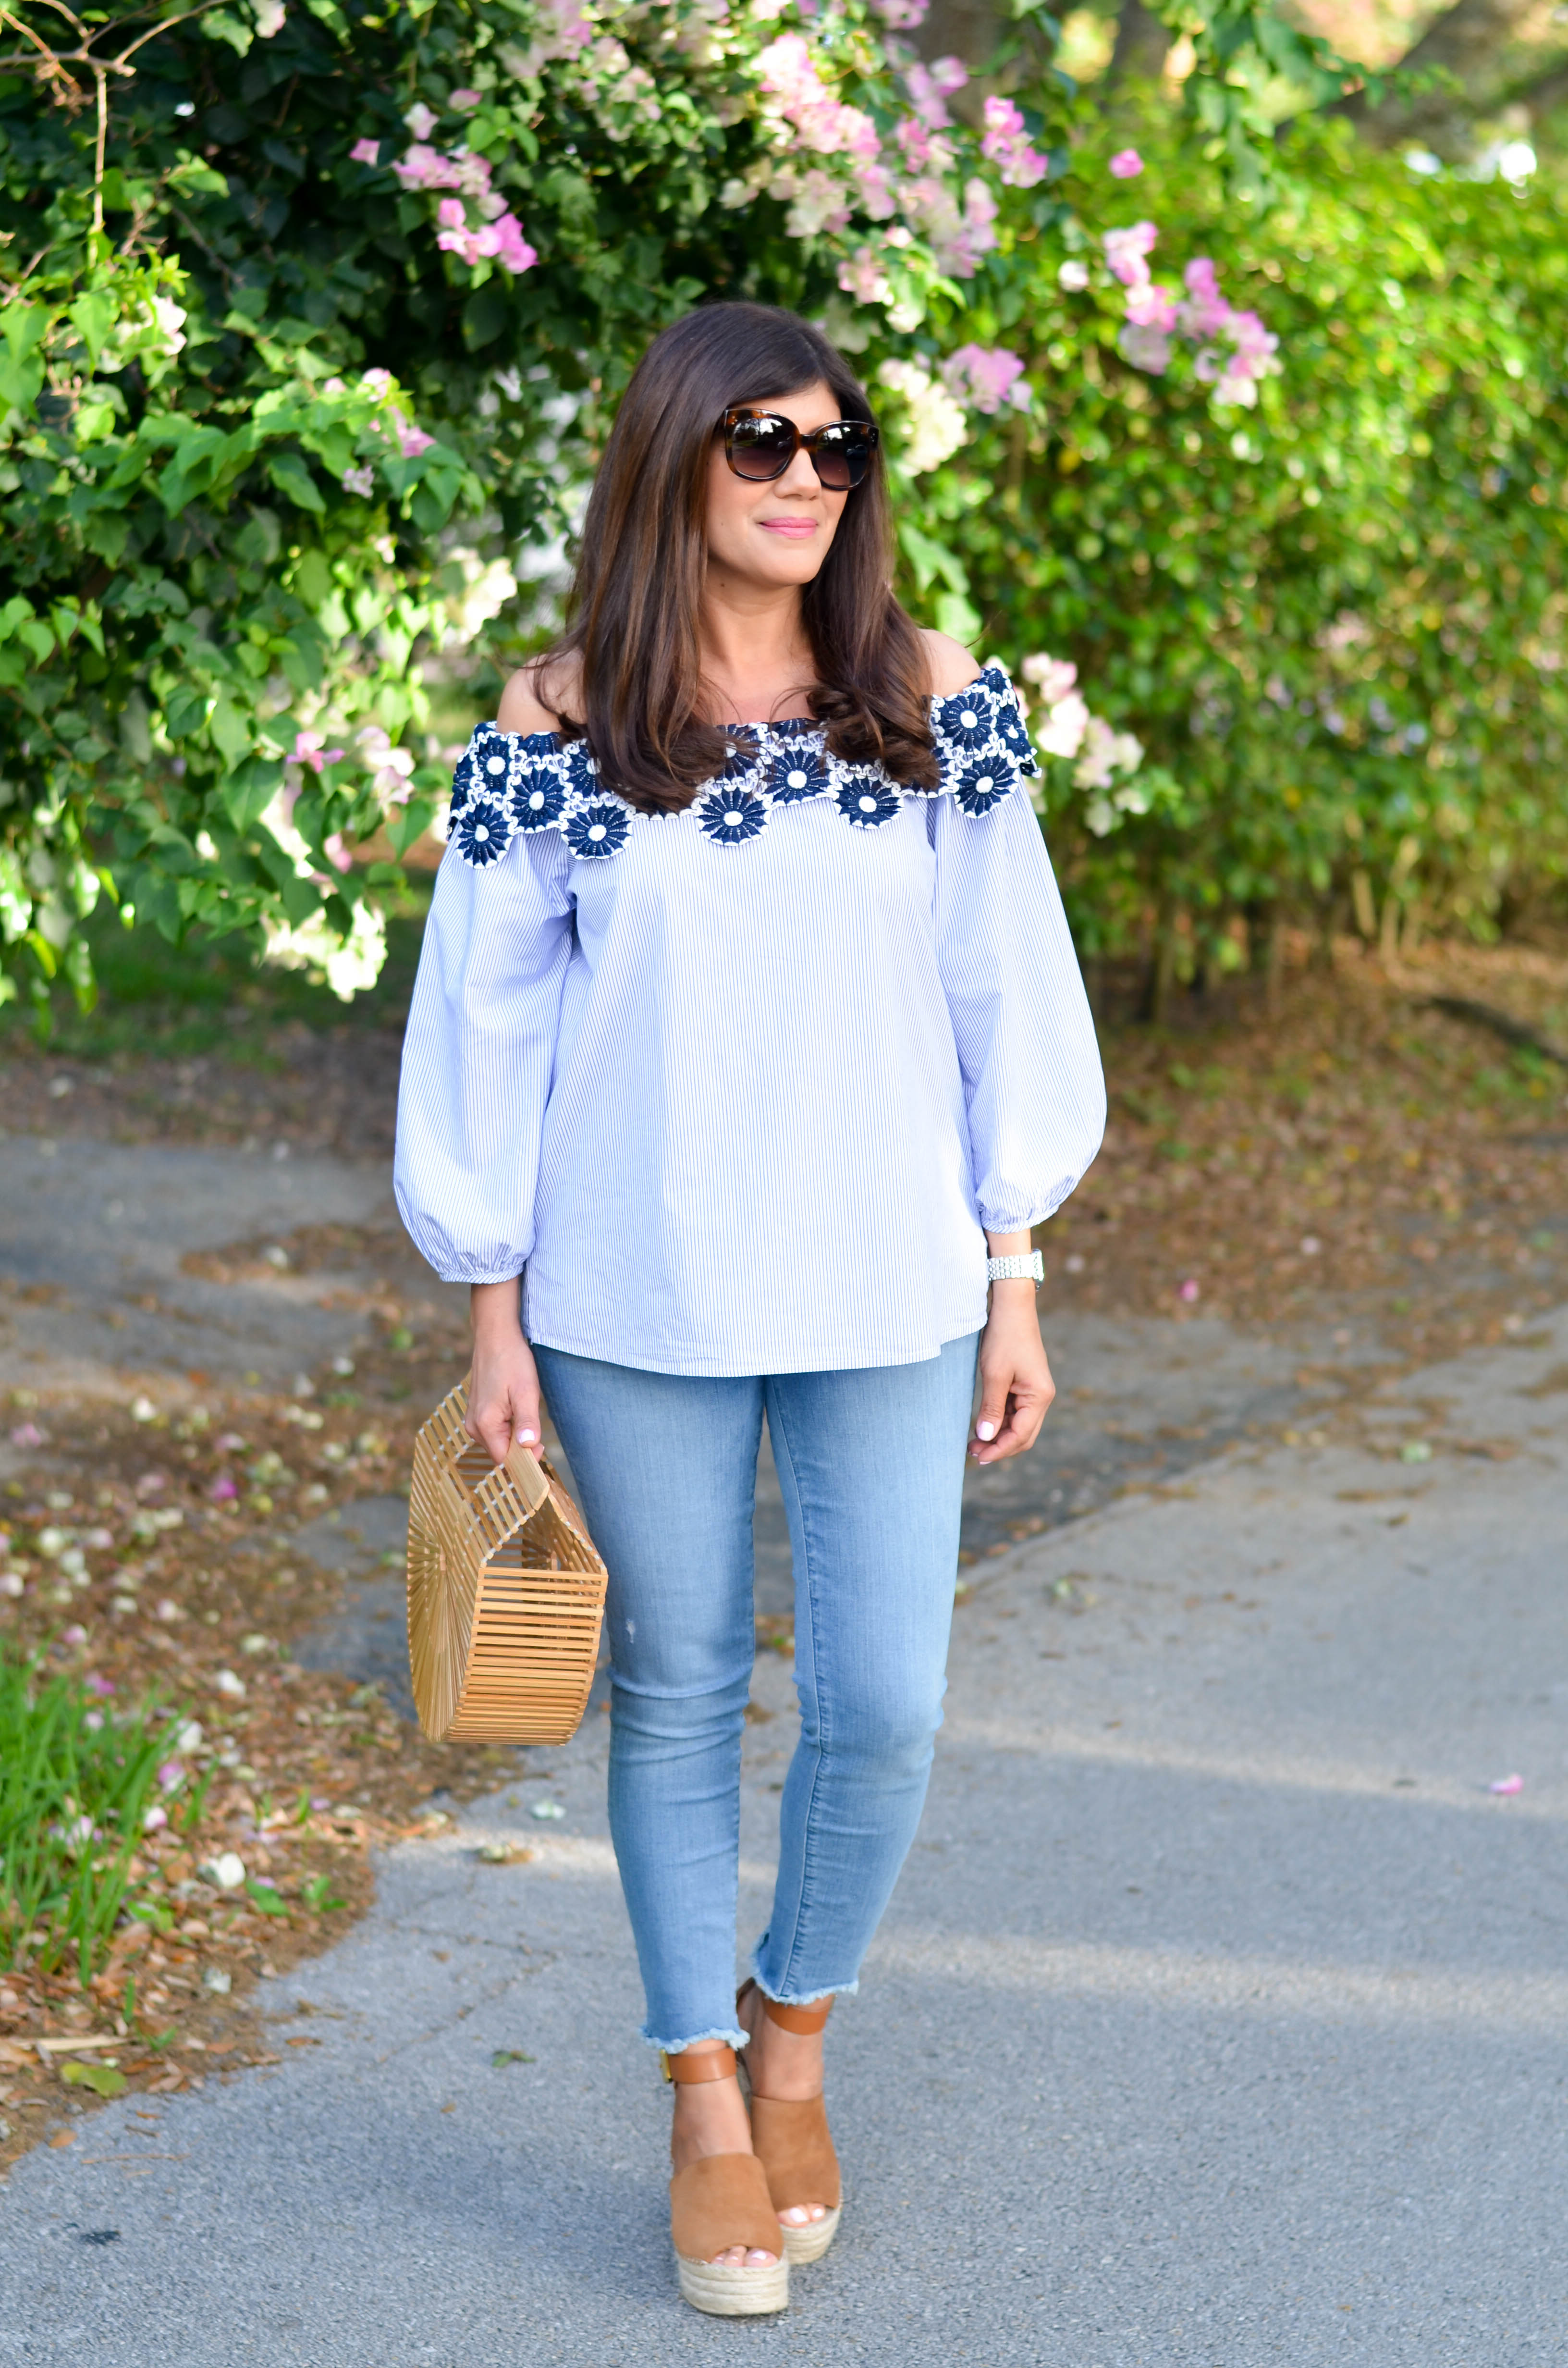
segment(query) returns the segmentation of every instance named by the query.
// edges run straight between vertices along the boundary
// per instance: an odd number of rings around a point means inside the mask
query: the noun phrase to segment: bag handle
[[[522,1499],[528,1518],[538,1511],[549,1496],[549,1482],[537,1456],[527,1445],[514,1438],[503,1465],[494,1465],[472,1491],[476,1503],[489,1494],[496,1493],[500,1474],[505,1471]],[[460,1383],[451,1395],[457,1402],[458,1421],[444,1452],[449,1469],[454,1469],[463,1456],[477,1448],[486,1454],[482,1443],[472,1438],[463,1426],[467,1409],[466,1389]]]

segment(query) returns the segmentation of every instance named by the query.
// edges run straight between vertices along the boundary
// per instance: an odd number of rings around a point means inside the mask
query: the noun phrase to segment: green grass
[[[376,985],[347,1005],[303,973],[269,968],[240,937],[196,939],[175,948],[147,923],[127,930],[111,908],[102,904],[85,929],[100,993],[95,1011],[81,1015],[63,989],[53,996],[49,1052],[53,1056],[97,1062],[129,1054],[186,1059],[219,1053],[232,1061],[265,1068],[283,1065],[270,1041],[281,1030],[301,1023],[317,1032],[400,1025],[409,1001],[429,896],[428,882],[418,881],[387,910],[388,961]],[[20,1001],[0,1008],[0,1055],[31,1050],[36,1033],[31,1008]]]
[[[0,1647],[0,1970],[27,1962],[50,1974],[74,1955],[84,1984],[101,1967],[131,1882],[131,1864],[149,1807],[162,1797],[157,1768],[170,1755],[184,1715],[153,1698],[127,1709],[96,1696],[72,1677],[47,1674],[40,1661]]]

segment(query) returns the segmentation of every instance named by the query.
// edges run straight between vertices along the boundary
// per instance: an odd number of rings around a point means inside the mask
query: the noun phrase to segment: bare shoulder
[[[562,715],[576,712],[581,677],[580,660],[571,657],[552,662],[543,658],[535,660],[510,677],[502,695],[497,718],[501,731],[528,735],[556,731]]]
[[[931,629],[921,629],[921,637],[926,646],[933,697],[947,697],[963,689],[979,677],[982,669],[971,652],[951,637]]]

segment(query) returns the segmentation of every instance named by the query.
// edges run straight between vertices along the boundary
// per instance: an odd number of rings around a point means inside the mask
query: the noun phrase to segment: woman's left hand
[[[982,1395],[969,1454],[985,1464],[1021,1453],[1033,1445],[1056,1393],[1040,1328],[1034,1283],[1027,1278],[993,1283],[989,1318],[981,1338],[978,1366]]]

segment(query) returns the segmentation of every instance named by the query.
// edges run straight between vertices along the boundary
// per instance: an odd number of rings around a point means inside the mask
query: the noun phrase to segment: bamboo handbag
[[[583,1717],[597,1662],[607,1575],[575,1506],[547,1463],[517,1443],[499,1467],[465,1430],[466,1390],[459,1384],[417,1433],[411,1482],[407,1569],[408,1632],[413,1690],[423,1732],[429,1739],[557,1744],[571,1738]]]

